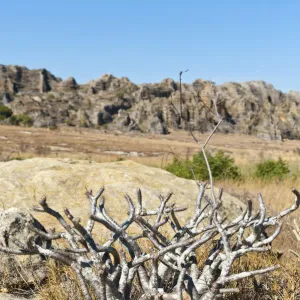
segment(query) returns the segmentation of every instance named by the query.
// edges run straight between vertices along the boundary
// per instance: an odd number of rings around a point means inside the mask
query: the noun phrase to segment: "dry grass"
[[[275,271],[262,276],[256,276],[252,278],[248,278],[235,282],[234,282],[227,286],[229,288],[239,288],[240,292],[236,294],[228,294],[224,299],[243,300],[251,300],[256,299],[269,300],[273,299],[280,300],[300,300],[300,269],[299,271],[300,260],[287,254],[288,253],[283,254],[273,250],[265,253],[248,254],[235,261],[231,269],[232,274],[237,273],[260,269],[280,264],[281,268]],[[204,247],[200,248],[197,252],[197,256],[199,268],[203,268],[209,252],[213,246],[214,240]]]
[[[292,258],[287,261],[280,256],[277,252],[269,252],[261,254],[250,254],[241,258],[235,262],[232,268],[232,273],[237,273],[257,269],[268,267],[274,265],[281,265],[280,269],[262,276],[257,276],[232,283],[227,287],[239,287],[240,293],[227,295],[224,299],[243,300],[261,299],[264,300],[296,300],[300,299],[300,276],[299,265],[300,261]],[[49,273],[49,277],[45,285],[39,287],[39,294],[40,300],[83,300],[76,277],[73,271],[69,268],[53,262],[48,262]],[[213,242],[198,250],[197,255],[199,263],[199,268],[203,268],[208,254],[212,246]],[[140,299],[142,292],[138,287],[138,283],[134,282],[131,300]],[[142,241],[141,245],[143,249],[152,247],[151,243]]]
[[[254,202],[254,207],[258,207],[257,197],[258,193],[262,194],[269,214],[275,214],[287,208],[293,204],[294,196],[291,192],[292,187],[300,189],[300,179],[295,180],[289,179],[280,181],[264,182],[250,178],[249,180],[240,182],[230,181],[217,182],[218,186],[222,186],[226,192],[238,198],[245,203],[249,198]],[[284,219],[284,225],[283,230],[279,237],[275,241],[273,246],[280,251],[285,251],[291,248],[292,249],[298,252],[300,251],[300,243],[297,242],[292,232],[293,226],[293,218],[299,219],[300,215],[300,211],[296,211],[294,214]]]
[[[119,158],[123,158],[130,159],[143,164],[160,167],[173,159],[171,153],[184,157],[188,157],[200,150],[198,145],[194,143],[192,138],[186,131],[173,131],[168,135],[159,135],[135,133],[123,134],[119,132],[111,133],[94,129],[85,128],[61,127],[55,130],[51,130],[43,128],[25,128],[13,126],[0,126],[0,159],[25,158],[40,156],[45,157],[56,157],[91,160],[99,162],[115,161]],[[281,157],[294,165],[300,164],[300,150],[299,142],[295,141],[266,141],[250,136],[216,134],[210,142],[210,148],[213,150],[219,149],[223,150],[228,154],[234,157],[238,165],[243,166],[259,162],[267,158],[276,158]],[[208,134],[197,134],[200,141],[204,141]]]
[[[17,296],[29,296],[36,293],[37,289],[38,291],[46,275],[46,267],[40,261],[38,256],[21,256],[5,255],[1,254],[0,257],[0,293],[8,293],[13,294]]]
[[[269,253],[248,255],[237,260],[233,266],[232,271],[235,272],[242,272],[251,270],[264,268],[270,266],[280,264],[281,268],[273,272],[263,276],[257,276],[250,279],[245,279],[231,284],[230,287],[236,287],[240,289],[240,293],[228,296],[226,299],[246,300],[257,299],[268,300],[266,299],[287,300],[295,300],[300,299],[300,282],[299,261],[283,261],[279,259],[277,253],[273,253]]]
[[[278,212],[284,209],[293,202],[295,196],[291,193],[291,189],[294,188],[300,187],[300,179],[285,179],[287,180],[265,182],[255,179],[250,179],[242,182],[226,181],[218,182],[218,185],[223,186],[226,191],[231,194],[237,196],[240,200],[245,201],[249,199],[255,200],[258,193],[262,193],[265,202],[269,210],[273,212]]]
[[[81,292],[80,287],[75,274],[71,268],[64,266],[53,261],[48,261],[48,278],[45,284],[41,286],[38,292],[40,300],[84,300]]]

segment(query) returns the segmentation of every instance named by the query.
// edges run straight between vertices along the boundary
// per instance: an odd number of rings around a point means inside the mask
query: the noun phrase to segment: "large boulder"
[[[68,207],[74,215],[86,220],[89,212],[88,203],[84,194],[86,188],[90,188],[96,192],[101,186],[105,186],[105,193],[107,208],[110,213],[120,221],[127,216],[127,204],[124,198],[125,192],[136,200],[136,189],[140,187],[144,196],[145,207],[156,208],[159,204],[159,194],[164,195],[173,190],[174,195],[171,200],[179,205],[187,205],[189,209],[181,214],[183,219],[192,214],[195,204],[198,189],[195,181],[180,178],[162,169],[150,167],[130,161],[124,161],[109,163],[100,163],[67,159],[35,158],[21,161],[0,162],[0,203],[7,208],[16,206],[23,208],[27,208],[37,204],[38,199],[44,195],[48,196],[48,203],[55,209],[62,211],[64,207]],[[236,216],[245,205],[236,198],[224,193],[223,202],[225,212],[230,216]],[[46,214],[33,213],[35,217],[43,224],[57,226],[57,221]]]
[[[175,194],[171,200],[179,206],[187,206],[188,210],[177,215],[181,222],[185,222],[187,218],[193,214],[198,190],[197,184],[193,181],[180,178],[162,169],[149,167],[129,161],[109,163],[100,163],[67,159],[35,158],[21,161],[0,162],[0,202],[5,209],[0,212],[0,243],[11,247],[15,246],[4,237],[9,235],[25,243],[33,234],[28,228],[28,224],[33,224],[43,230],[43,226],[30,215],[27,209],[36,203],[39,198],[46,194],[48,198],[47,202],[52,208],[61,212],[64,207],[68,207],[74,216],[81,217],[82,221],[86,223],[89,213],[89,205],[84,193],[87,187],[96,192],[101,186],[105,186],[106,206],[109,214],[118,221],[124,220],[127,216],[127,204],[123,197],[125,193],[130,195],[136,203],[136,188],[141,188],[145,208],[155,209],[160,205],[159,195],[165,195],[171,191]],[[39,257],[30,257],[21,263],[14,257],[4,256],[0,269],[0,286],[13,291],[15,287],[26,289],[34,282],[38,283],[45,278],[46,274],[43,264]],[[235,198],[224,192],[223,199],[223,211],[230,220],[240,213],[246,206]],[[57,220],[46,214],[33,214],[43,224],[58,227]],[[102,238],[109,233],[97,224],[95,234]]]
[[[0,288],[13,292],[18,289],[22,288],[26,290],[31,288],[31,286],[37,284],[45,279],[47,274],[44,260],[39,255],[29,256],[13,256],[6,254],[0,253]],[[47,243],[43,242],[36,234],[29,229],[29,226],[34,226],[40,230],[45,231],[44,227],[31,215],[27,209],[23,209],[12,207],[8,209],[0,211],[0,245],[12,249],[18,249],[18,248],[13,241],[16,240],[26,245],[31,239],[35,239],[36,243],[48,247]]]
[[[29,226],[33,226],[40,230],[45,231],[45,228],[30,214],[29,210],[26,210],[14,207],[4,210],[0,210],[0,244],[13,249],[17,248],[15,244],[7,237],[11,237],[19,241],[24,244],[32,238],[36,238],[36,233],[32,232],[29,228]]]

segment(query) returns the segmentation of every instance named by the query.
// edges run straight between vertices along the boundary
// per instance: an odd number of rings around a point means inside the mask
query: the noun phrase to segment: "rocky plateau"
[[[0,65],[0,102],[12,110],[14,115],[23,114],[31,117],[33,126],[54,128],[59,125],[90,127],[111,130],[150,132],[156,134],[167,134],[169,130],[180,129],[207,132],[215,126],[218,118],[208,109],[212,107],[212,99],[217,97],[219,113],[223,116],[224,121],[218,130],[222,133],[237,133],[251,135],[270,140],[300,139],[300,92],[292,92],[284,93],[276,89],[270,84],[260,81],[252,81],[241,83],[230,82],[218,85],[212,82],[199,79],[190,84],[182,83],[182,118],[179,117],[180,105],[180,92],[179,83],[171,79],[166,79],[158,83],[136,85],[126,77],[118,78],[107,74],[86,84],[78,84],[73,77],[63,80],[55,76],[45,69],[31,70],[25,67],[6,65]],[[0,122],[8,123],[8,119]]]

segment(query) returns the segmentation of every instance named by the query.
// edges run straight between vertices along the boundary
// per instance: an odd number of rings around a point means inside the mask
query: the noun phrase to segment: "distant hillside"
[[[166,79],[159,83],[135,85],[127,77],[117,78],[111,75],[104,75],[100,78],[83,85],[78,84],[73,77],[63,80],[55,76],[45,69],[30,70],[25,67],[0,65],[0,100],[2,104],[11,108],[14,114],[26,114],[32,118],[33,126],[40,127],[54,127],[59,124],[66,124],[70,126],[103,127],[109,130],[136,131],[166,134],[170,128],[177,128],[198,130],[204,132],[211,130],[217,119],[208,109],[212,104],[212,98],[218,95],[219,102],[218,106],[219,112],[224,116],[224,121],[219,131],[225,133],[240,133],[252,135],[267,139],[300,139],[300,92],[283,93],[277,90],[273,86],[262,81],[252,81],[241,83],[226,83],[222,85],[216,85],[212,82],[198,79],[191,84],[182,84],[183,98],[184,102],[182,108],[184,121],[180,121],[177,111],[179,107],[179,83],[171,79]],[[8,118],[1,123],[10,123]]]

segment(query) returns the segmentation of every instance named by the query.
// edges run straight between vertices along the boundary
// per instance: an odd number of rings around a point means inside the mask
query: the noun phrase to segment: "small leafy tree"
[[[290,171],[287,162],[286,162],[280,158],[276,161],[277,160],[267,160],[257,165],[256,168],[254,175],[257,178],[264,180],[278,179],[282,179],[288,175]]]
[[[13,113],[13,111],[8,107],[4,106],[0,106],[0,120],[3,120],[10,117]]]
[[[32,118],[29,116],[25,114],[19,114],[15,115],[12,115],[9,120],[10,124],[13,125],[19,125],[28,127],[32,126],[33,122]]]
[[[193,179],[193,172],[197,179],[204,181],[209,179],[209,174],[204,157],[202,151],[193,156],[192,160],[179,160],[178,158],[174,158],[173,163],[167,166],[167,170],[172,173],[179,177],[190,179]],[[215,155],[210,154],[212,153],[207,153],[207,158],[210,165],[211,171],[213,176],[215,180],[226,179],[241,179],[241,174],[239,168],[235,165],[234,160],[223,152],[219,150]]]

